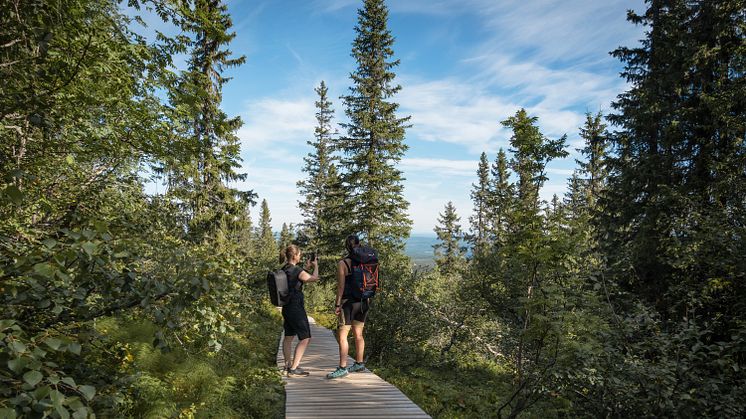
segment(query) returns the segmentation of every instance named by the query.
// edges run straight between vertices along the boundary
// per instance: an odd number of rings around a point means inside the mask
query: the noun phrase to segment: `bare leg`
[[[355,339],[355,352],[356,350],[355,357],[357,362],[361,364],[364,360],[364,355],[365,343],[363,333],[364,324],[354,324],[352,327]]]
[[[299,365],[302,359],[304,353],[311,339],[312,338],[305,338],[307,339],[300,340],[296,346],[292,364],[290,369],[296,369]]]
[[[290,366],[291,360],[291,354],[292,344],[293,338],[296,336],[285,336],[283,342],[283,351],[284,363],[286,368]]]
[[[347,338],[350,328],[349,326],[345,327],[340,327],[338,331],[339,331],[338,335],[339,341],[339,351],[340,359],[339,366],[343,367],[347,367],[347,362],[349,347],[348,343]]]

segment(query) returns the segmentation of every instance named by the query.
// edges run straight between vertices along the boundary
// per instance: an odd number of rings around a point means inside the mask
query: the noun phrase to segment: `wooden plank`
[[[338,366],[338,346],[333,333],[329,330],[319,326],[309,316],[312,338],[300,366],[311,374],[306,377],[284,377],[286,393],[286,419],[315,418],[410,418],[430,418],[427,414],[409,399],[397,388],[369,371],[348,374],[344,377],[331,380],[326,378],[326,374]],[[284,366],[281,337],[278,346],[277,363],[278,367]],[[348,357],[348,366],[355,362]]]

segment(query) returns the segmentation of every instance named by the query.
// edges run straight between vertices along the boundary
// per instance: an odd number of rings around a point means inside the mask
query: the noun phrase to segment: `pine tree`
[[[166,162],[160,171],[166,174],[171,188],[170,194],[177,201],[187,205],[191,216],[187,221],[190,235],[196,241],[214,233],[219,227],[228,225],[243,213],[247,204],[253,202],[254,194],[227,187],[226,183],[245,179],[245,175],[236,173],[240,160],[240,144],[235,132],[243,125],[239,117],[229,118],[220,108],[222,97],[222,87],[230,79],[221,75],[224,69],[240,65],[245,61],[244,57],[231,58],[231,53],[226,47],[236,35],[229,32],[232,24],[226,5],[217,0],[197,1],[192,9],[188,3],[180,7],[182,28],[195,34],[187,70],[179,77],[179,88],[171,91],[170,99],[174,106],[174,118],[182,123],[177,128],[183,136],[172,144],[173,160]]]
[[[491,285],[493,299],[502,303],[493,306],[506,324],[511,328],[511,337],[507,339],[506,351],[513,362],[516,373],[515,405],[511,406],[511,416],[518,415],[524,408],[536,386],[542,385],[540,381],[532,378],[538,371],[551,369],[554,363],[548,354],[559,349],[563,311],[556,305],[561,292],[557,282],[562,278],[561,267],[555,260],[555,247],[559,241],[549,235],[553,231],[559,231],[561,224],[562,207],[556,195],[549,210],[550,221],[540,212],[541,204],[538,193],[546,178],[545,170],[547,163],[556,158],[566,156],[564,136],[553,141],[542,134],[537,126],[538,118],[530,116],[522,109],[501,123],[514,131],[510,140],[513,156],[509,165],[518,176],[517,194],[515,204],[510,214],[510,229],[506,237],[505,244],[499,248],[496,256],[501,269],[500,280]]]
[[[293,243],[295,239],[294,228],[292,222],[289,226],[287,223],[283,223],[281,230],[280,235],[278,242],[279,249],[284,249],[288,246]]]
[[[511,139],[512,152],[514,156],[510,163],[510,167],[518,176],[517,192],[519,203],[526,209],[532,209],[537,213],[539,208],[539,190],[547,179],[545,169],[547,163],[552,159],[566,157],[568,153],[564,149],[566,136],[556,140],[547,139],[539,130],[537,123],[538,117],[529,117],[525,109],[520,109],[515,115],[503,121],[501,125],[513,129],[513,135]]]
[[[486,153],[482,151],[477,171],[477,175],[478,179],[476,184],[472,184],[471,198],[473,203],[473,213],[470,218],[471,228],[470,240],[472,243],[475,255],[479,255],[483,251],[486,244],[489,218],[490,184],[490,167]]]
[[[435,261],[441,273],[448,275],[460,272],[463,268],[465,264],[465,248],[461,244],[464,237],[459,224],[460,218],[457,214],[453,203],[449,201],[445,207],[445,212],[439,215],[438,221],[439,225],[433,228],[440,243],[433,245],[435,257]]]
[[[329,169],[334,163],[331,148],[333,139],[332,122],[334,112],[331,107],[331,101],[327,98],[328,89],[323,80],[315,91],[319,97],[315,104],[317,111],[315,115],[317,122],[314,132],[314,140],[306,142],[314,149],[303,159],[305,163],[302,171],[307,174],[307,179],[297,182],[299,191],[304,200],[299,203],[304,220],[301,225],[306,243],[303,244],[312,249],[318,250],[322,247],[323,237],[328,234],[324,229],[324,223],[321,219],[321,214],[326,212],[324,207],[327,201],[327,192]]]
[[[607,153],[608,134],[606,130],[606,126],[602,121],[602,116],[600,112],[595,115],[587,113],[585,124],[580,130],[580,137],[585,140],[585,147],[577,150],[585,157],[586,161],[575,159],[580,168],[578,174],[588,176],[583,180],[589,208],[595,208],[598,197],[605,185],[608,172],[606,165]]]
[[[355,28],[356,37],[353,42],[352,53],[358,66],[351,74],[352,85],[348,95],[342,97],[350,123],[341,124],[347,134],[339,139],[336,147],[343,153],[340,164],[343,169],[342,179],[345,186],[350,220],[350,229],[359,232],[372,245],[387,251],[402,252],[405,239],[409,235],[411,223],[407,215],[408,202],[403,197],[402,172],[395,167],[408,148],[404,142],[405,131],[409,117],[398,118],[396,114],[399,105],[392,101],[393,96],[401,90],[401,86],[394,83],[395,73],[391,70],[399,64],[399,60],[392,59],[394,38],[387,27],[388,11],[383,0],[365,0],[362,9],[358,10],[358,22]]]
[[[677,318],[686,307],[673,303],[691,293],[704,294],[711,277],[734,278],[746,270],[746,241],[744,237],[746,190],[742,182],[746,158],[746,109],[741,98],[746,97],[744,49],[744,1],[725,1],[689,2],[681,0],[654,0],[643,14],[629,14],[631,22],[651,26],[640,48],[618,48],[613,54],[626,64],[623,74],[632,87],[612,105],[616,112],[608,118],[619,130],[610,140],[618,155],[610,161],[609,191],[599,223],[604,226],[606,253],[613,266],[630,267],[626,272],[617,271],[616,276],[625,287],[652,302],[662,311],[678,309]],[[735,298],[734,288],[724,293]]]
[[[489,222],[490,239],[493,244],[497,246],[504,244],[506,233],[509,227],[509,215],[513,201],[514,195],[513,185],[509,182],[508,162],[504,150],[500,149],[491,169],[490,189],[489,193],[487,214]]]
[[[261,202],[260,217],[257,229],[257,249],[259,256],[259,264],[267,269],[277,266],[277,260],[279,251],[275,237],[271,227],[271,217],[269,208],[266,198]]]

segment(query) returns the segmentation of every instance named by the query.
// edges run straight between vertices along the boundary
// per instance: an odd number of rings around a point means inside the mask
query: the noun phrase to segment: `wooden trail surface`
[[[331,380],[326,378],[326,374],[337,368],[339,358],[337,341],[332,331],[317,325],[313,319],[309,317],[312,339],[301,362],[301,367],[311,374],[305,377],[284,377],[286,396],[285,414],[287,419],[317,418],[431,418],[394,386],[369,371],[350,373],[345,377]],[[282,350],[282,341],[285,336],[281,336],[277,359],[278,367],[285,365]],[[353,364],[353,359],[348,359],[348,366]]]

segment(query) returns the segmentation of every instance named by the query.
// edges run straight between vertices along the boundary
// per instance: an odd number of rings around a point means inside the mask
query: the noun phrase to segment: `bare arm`
[[[298,278],[304,283],[311,282],[315,282],[319,280],[318,267],[318,262],[319,261],[315,260],[306,265],[309,269],[309,264],[313,265],[313,274],[309,274],[309,273],[305,271],[301,271]]]

